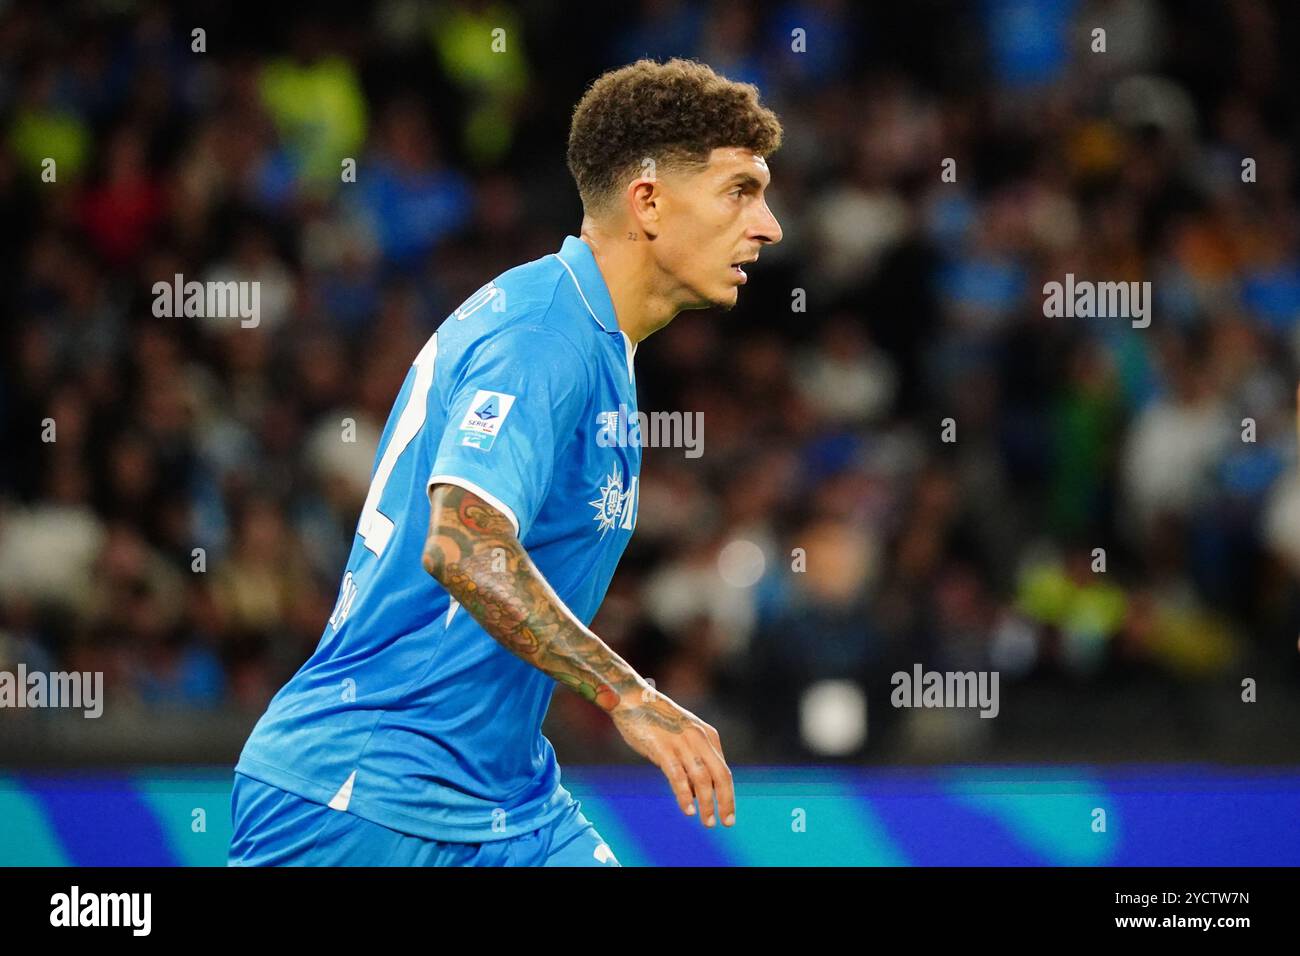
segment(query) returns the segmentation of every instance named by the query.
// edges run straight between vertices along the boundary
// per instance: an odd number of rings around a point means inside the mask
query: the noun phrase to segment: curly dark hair
[[[647,58],[602,75],[592,83],[574,110],[567,149],[567,161],[587,213],[601,213],[618,194],[622,184],[639,170],[645,158],[653,159],[657,169],[704,167],[713,148],[739,146],[764,157],[779,149],[783,131],[776,114],[759,103],[759,91],[753,84],[730,81],[698,61],[674,58],[662,64]]]

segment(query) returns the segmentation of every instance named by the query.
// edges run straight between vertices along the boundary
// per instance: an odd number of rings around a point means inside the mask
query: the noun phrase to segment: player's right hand
[[[658,766],[668,780],[684,814],[693,816],[697,800],[700,817],[705,826],[713,827],[716,823],[714,804],[716,798],[718,815],[726,827],[735,823],[735,799],[732,775],[724,759],[719,735],[716,729],[647,684],[641,693],[631,693],[610,711],[611,718],[629,746]]]

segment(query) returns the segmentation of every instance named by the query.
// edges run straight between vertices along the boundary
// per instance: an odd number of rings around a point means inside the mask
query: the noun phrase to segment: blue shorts
[[[236,772],[232,798],[233,835],[228,858],[229,866],[615,866],[620,865],[575,801],[558,818],[531,832],[514,838],[480,843],[444,842],[398,832],[345,811],[337,811]]]

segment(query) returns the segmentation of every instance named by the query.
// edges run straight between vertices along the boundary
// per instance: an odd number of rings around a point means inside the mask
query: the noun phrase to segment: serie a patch
[[[517,397],[504,393],[480,389],[475,394],[467,412],[459,427],[460,445],[478,448],[485,451],[490,449]]]

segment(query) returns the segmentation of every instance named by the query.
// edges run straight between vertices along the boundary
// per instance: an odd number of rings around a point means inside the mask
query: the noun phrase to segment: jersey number
[[[416,374],[410,393],[374,475],[361,513],[358,529],[365,546],[377,556],[382,555],[395,527],[394,522],[377,509],[385,488],[400,456],[424,425],[427,413],[427,395],[432,383],[437,346],[437,333],[434,332],[413,362]]]

